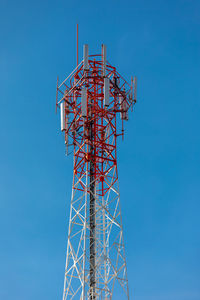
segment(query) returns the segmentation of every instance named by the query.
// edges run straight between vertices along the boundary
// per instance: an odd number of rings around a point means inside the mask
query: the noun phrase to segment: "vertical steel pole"
[[[96,268],[95,264],[96,246],[95,236],[96,234],[96,218],[95,195],[95,159],[94,138],[94,132],[93,134],[94,126],[93,121],[90,121],[90,173],[90,300],[94,300],[96,298],[95,296],[96,276],[96,272],[95,268]]]

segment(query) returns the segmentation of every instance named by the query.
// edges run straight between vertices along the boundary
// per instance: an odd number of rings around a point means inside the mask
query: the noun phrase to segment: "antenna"
[[[78,22],[77,24],[77,68],[78,66]]]

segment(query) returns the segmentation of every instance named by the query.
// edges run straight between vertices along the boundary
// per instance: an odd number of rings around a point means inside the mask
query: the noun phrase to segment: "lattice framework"
[[[77,67],[61,84],[57,84],[57,108],[64,103],[64,127],[66,151],[72,147],[74,156],[73,179],[68,235],[63,300],[72,299],[112,299],[121,287],[123,294],[123,299],[129,299],[129,294],[121,214],[116,151],[116,145],[117,137],[124,134],[124,121],[128,119],[128,111],[136,102],[136,79],[129,85],[119,74],[114,67],[109,64],[102,55],[89,55],[88,65],[86,69],[83,60]],[[105,105],[105,78],[109,79],[109,105]],[[87,90],[86,101],[86,115],[83,115],[83,89]],[[117,134],[118,115],[120,115],[122,124],[121,132]]]

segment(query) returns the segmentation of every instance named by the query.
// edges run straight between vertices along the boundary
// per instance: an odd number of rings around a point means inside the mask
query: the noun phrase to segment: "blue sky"
[[[59,116],[55,114],[56,79],[58,74],[62,79],[73,70],[76,62],[76,22],[80,24],[80,53],[82,53],[82,43],[88,43],[92,53],[100,52],[102,42],[107,45],[108,59],[127,80],[132,75],[138,76],[138,103],[126,126],[125,142],[118,141],[118,156],[122,210],[131,299],[140,300],[200,300],[200,221],[199,217],[200,203],[200,117],[200,86],[199,82],[200,62],[199,58],[200,48],[200,1],[191,0],[79,1],[10,1],[2,0],[0,12],[0,34],[1,38],[0,57],[0,83],[1,87],[0,134],[1,141],[0,154],[0,255],[1,262],[0,275],[0,299],[5,300],[17,299],[24,300],[50,300],[61,299],[62,295],[67,231],[72,178],[72,157],[64,157],[64,142],[60,130]]]

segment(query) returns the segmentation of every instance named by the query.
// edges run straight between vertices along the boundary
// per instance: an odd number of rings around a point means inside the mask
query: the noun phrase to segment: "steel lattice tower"
[[[136,102],[136,78],[132,79],[130,85],[120,76],[115,67],[111,66],[106,59],[106,46],[102,44],[102,53],[98,55],[88,55],[88,45],[84,45],[84,54],[81,63],[75,69],[61,84],[57,84],[57,105],[60,109],[61,115],[61,130],[64,131],[66,147],[68,154],[68,147],[72,146],[74,155],[73,180],[68,236],[66,262],[63,300],[70,299],[85,299],[94,300],[115,298],[115,294],[120,288],[123,293],[122,299],[129,299],[129,295],[124,245],[120,204],[120,197],[118,185],[118,175],[116,149],[117,136],[124,135],[124,120],[128,120],[128,111]],[[121,132],[117,132],[120,118],[122,123]]]

